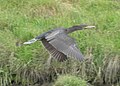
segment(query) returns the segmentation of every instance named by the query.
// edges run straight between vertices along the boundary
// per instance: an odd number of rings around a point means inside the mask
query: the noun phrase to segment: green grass
[[[120,49],[120,2],[116,0],[78,0],[21,0],[0,0],[0,85],[4,86],[12,84],[13,80],[15,85],[19,83],[23,85],[29,84],[33,84],[35,80],[41,81],[43,80],[45,84],[45,82],[56,79],[56,74],[60,74],[62,73],[76,75],[86,80],[91,82],[91,84],[95,84],[99,81],[100,84],[106,83],[107,84],[120,84],[120,77],[119,79],[120,73],[116,71],[120,71],[120,53],[119,55]],[[29,46],[16,47],[16,43],[22,43],[44,32],[52,29],[58,27],[70,27],[74,25],[78,25],[79,24],[84,24],[95,25],[97,28],[90,30],[78,31],[69,35],[76,39],[79,48],[88,60],[84,63],[80,63],[75,60],[71,60],[61,63],[53,62],[51,67],[51,71],[48,72],[49,69],[46,68],[45,64],[49,55],[43,47],[41,43],[37,42]],[[50,79],[40,79],[40,77],[45,77],[45,73],[53,77]],[[29,82],[27,81],[34,79],[33,81]],[[74,64],[70,64],[70,62],[73,63]],[[110,70],[110,66],[112,67]],[[27,76],[22,76],[25,75]]]
[[[83,80],[75,76],[67,75],[61,75],[63,76],[59,76],[57,80],[53,86],[86,86],[87,85],[86,81]]]

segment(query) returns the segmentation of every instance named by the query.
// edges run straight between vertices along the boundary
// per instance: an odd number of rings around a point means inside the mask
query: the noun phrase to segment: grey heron
[[[50,57],[51,55],[53,59],[54,58],[61,62],[66,60],[68,57],[72,57],[75,58],[80,61],[84,60],[84,57],[80,51],[76,46],[76,44],[75,40],[68,35],[68,34],[78,30],[81,30],[89,28],[93,28],[96,26],[91,26],[84,24],[80,24],[82,25],[78,25],[67,28],[57,28],[44,33],[28,41],[23,43],[24,44],[31,44],[37,41],[41,41],[44,46],[48,51],[50,55]]]

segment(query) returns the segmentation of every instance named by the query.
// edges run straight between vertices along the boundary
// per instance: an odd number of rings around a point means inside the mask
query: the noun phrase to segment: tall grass
[[[101,85],[106,84],[110,84],[119,85],[120,81],[120,53],[119,55],[120,49],[120,23],[119,25],[120,19],[120,2],[116,0],[77,0],[0,0],[0,84],[1,86],[12,85],[12,84],[17,85],[21,84],[22,85],[29,85],[42,84],[47,82],[49,83],[55,81],[59,74],[69,74],[78,76],[90,83],[95,85],[96,83]],[[29,46],[16,47],[16,43],[18,44],[28,40],[44,32],[57,27],[63,27],[67,28],[73,25],[81,24],[82,23],[93,25],[95,25],[96,29],[87,30],[75,32],[69,35],[75,38],[79,48],[84,55],[87,61],[79,63],[78,61],[69,59],[67,62],[60,63],[53,61],[49,69],[46,66],[46,61],[49,56],[47,51],[43,47],[41,43],[37,42]]]

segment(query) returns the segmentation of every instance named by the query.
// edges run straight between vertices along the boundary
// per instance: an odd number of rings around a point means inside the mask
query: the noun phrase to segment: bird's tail
[[[23,43],[24,44],[31,44],[37,41],[39,39],[34,38],[28,41]]]

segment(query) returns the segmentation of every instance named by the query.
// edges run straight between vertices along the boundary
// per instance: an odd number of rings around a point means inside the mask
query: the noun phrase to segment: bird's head
[[[68,34],[75,31],[80,30],[86,29],[95,28],[95,26],[91,26],[86,24],[82,24],[80,25],[73,26],[71,27],[66,29],[66,33]]]

